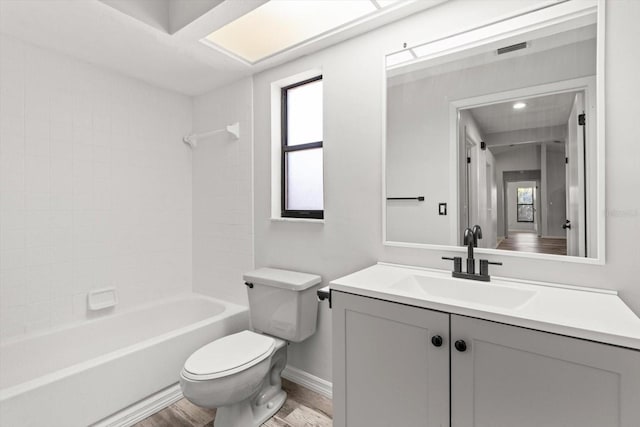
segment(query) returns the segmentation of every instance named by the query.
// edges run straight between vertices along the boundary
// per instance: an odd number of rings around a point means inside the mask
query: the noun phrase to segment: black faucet
[[[488,265],[502,265],[502,262],[490,262],[481,258],[479,275],[475,273],[475,262],[473,248],[477,247],[478,239],[482,239],[482,231],[480,225],[474,225],[473,228],[465,228],[463,236],[463,243],[467,248],[467,258],[466,263],[467,269],[466,273],[461,271],[462,261],[461,257],[441,257],[444,259],[454,261],[454,271],[452,272],[452,276],[458,278],[462,278],[481,281],[490,281],[490,277],[488,273]]]
[[[474,252],[473,248],[477,246],[477,237],[471,228],[466,228],[464,231],[463,244],[467,246],[467,256],[466,265],[468,274],[475,274],[475,265]],[[478,226],[474,226],[474,228]]]

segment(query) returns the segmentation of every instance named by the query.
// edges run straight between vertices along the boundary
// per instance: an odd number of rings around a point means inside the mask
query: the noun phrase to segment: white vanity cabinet
[[[461,427],[541,427],[636,427],[640,425],[640,351],[457,315],[451,314],[451,386],[452,426]],[[460,339],[466,343],[467,348],[463,353],[457,350],[454,343]]]
[[[334,374],[333,384],[334,426],[365,427],[390,427],[449,426],[449,314],[338,292],[332,292],[333,351]],[[442,343],[438,348],[431,341],[438,343],[437,336],[442,338]]]
[[[334,427],[381,426],[522,427],[637,427],[640,423],[640,351],[463,316],[340,292],[332,291],[334,347]],[[437,348],[430,340],[435,334],[443,337],[443,345]]]

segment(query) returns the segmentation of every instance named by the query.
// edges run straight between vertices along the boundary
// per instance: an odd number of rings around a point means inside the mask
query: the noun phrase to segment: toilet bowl
[[[214,427],[258,427],[276,413],[286,400],[286,394],[281,387],[281,374],[287,363],[287,342],[301,342],[316,332],[317,302],[314,286],[321,284],[321,277],[317,275],[270,268],[261,268],[243,275],[247,290],[253,331],[247,330],[223,337],[204,346],[192,354],[186,361],[180,376],[180,383],[184,396],[195,405],[208,408],[217,408]]]
[[[186,362],[180,376],[180,383],[184,396],[193,403],[199,406],[209,408],[218,408],[214,423],[214,427],[258,427],[275,414],[285,402],[286,394],[281,387],[281,372],[285,368],[287,357],[285,341],[246,330],[241,332],[221,338],[206,345],[195,352]]]

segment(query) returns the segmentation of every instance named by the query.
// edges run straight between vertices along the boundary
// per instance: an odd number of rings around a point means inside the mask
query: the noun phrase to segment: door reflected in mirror
[[[596,213],[602,206],[599,148],[596,107],[596,93],[598,61],[597,10],[593,8],[543,25],[531,25],[532,30],[508,31],[504,37],[490,37],[488,43],[476,43],[467,48],[451,48],[456,42],[444,40],[403,50],[387,57],[387,90],[385,172],[385,198],[386,242],[395,244],[462,245],[462,231],[477,224],[483,228],[483,239],[477,243],[480,248],[577,257],[598,258],[599,235],[603,227]]]

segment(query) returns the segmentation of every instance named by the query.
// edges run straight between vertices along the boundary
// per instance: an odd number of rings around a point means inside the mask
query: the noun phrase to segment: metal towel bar
[[[418,196],[416,197],[387,197],[387,200],[411,200],[424,201],[426,197],[422,196]]]

